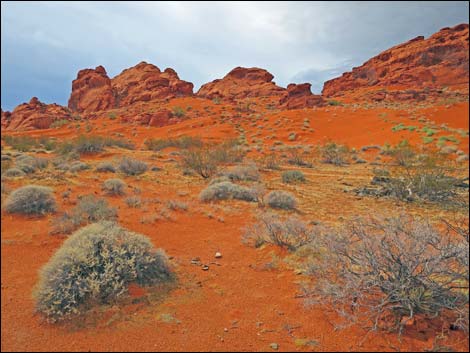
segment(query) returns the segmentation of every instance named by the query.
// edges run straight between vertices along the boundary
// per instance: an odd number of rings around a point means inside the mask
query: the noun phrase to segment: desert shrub
[[[85,170],[90,169],[90,166],[87,164],[83,162],[79,161],[75,161],[70,164],[69,169],[72,172],[76,172]]]
[[[98,153],[103,151],[105,146],[104,139],[99,136],[88,136],[80,135],[74,142],[73,150],[81,154],[91,154]]]
[[[28,155],[21,155],[16,158],[15,163],[18,169],[20,169],[24,172],[28,174],[33,173],[38,169],[42,169],[46,168],[48,164],[48,160],[46,158],[36,157]]]
[[[275,153],[272,153],[264,158],[263,160],[263,164],[265,168],[273,170],[279,170],[280,168],[280,162]]]
[[[125,181],[124,183],[121,179],[117,179],[115,178],[113,179],[109,179],[104,182],[102,186],[102,190],[108,195],[122,195],[125,193],[124,189],[126,186]]]
[[[304,157],[302,152],[297,148],[294,148],[289,150],[287,161],[289,164],[304,167],[310,167],[314,166],[310,162],[306,161]]]
[[[104,199],[99,199],[92,195],[86,195],[79,198],[77,204],[70,212],[66,212],[53,219],[53,228],[51,232],[53,234],[62,233],[66,234],[70,233],[78,228],[82,225],[107,220],[114,221],[117,217],[117,209],[109,206],[108,202]]]
[[[181,201],[175,200],[169,200],[167,203],[167,205],[168,209],[176,211],[179,210],[184,211],[188,210],[188,206],[187,203]]]
[[[125,200],[126,205],[131,208],[140,208],[142,203],[142,201],[140,197],[136,196],[129,196],[131,197],[127,197]]]
[[[293,251],[307,244],[311,243],[316,239],[317,235],[314,229],[308,226],[302,221],[295,217],[290,217],[285,220],[281,220],[278,215],[270,214],[264,214],[258,217],[258,222],[247,227],[245,229],[243,236],[243,243],[253,246],[258,247],[266,243],[270,243],[288,249],[289,251]]]
[[[85,311],[93,304],[102,304],[111,303],[127,293],[128,285],[134,282],[142,286],[153,285],[171,280],[171,274],[165,253],[161,250],[155,249],[148,238],[140,234],[131,232],[111,222],[101,222],[89,225],[77,231],[69,237],[41,270],[39,282],[35,290],[36,309],[52,321],[60,320]]]
[[[282,173],[282,179],[283,183],[289,183],[300,182],[304,182],[305,180],[305,178],[304,174],[300,171],[294,170],[290,170]]]
[[[223,176],[225,176],[232,181],[258,181],[260,178],[260,174],[258,169],[255,164],[251,164],[247,165],[238,165],[230,168],[222,173]]]
[[[129,157],[125,157],[120,161],[119,166],[119,170],[123,173],[127,175],[139,175],[144,173],[147,169],[148,168],[146,163],[142,161]]]
[[[349,151],[348,147],[344,145],[339,145],[333,142],[331,142],[326,144],[320,148],[320,152],[323,162],[336,165],[343,165],[347,163]]]
[[[339,231],[332,231],[323,237],[318,248],[321,254],[311,265],[310,272],[316,278],[316,283],[311,293],[315,302],[333,306],[344,320],[344,324],[363,323],[373,329],[384,328],[401,330],[407,322],[416,318],[429,318],[438,316],[444,312],[451,312],[457,320],[464,311],[468,318],[468,241],[448,234],[442,234],[427,221],[403,216],[386,219],[356,219]]]
[[[387,196],[396,198],[405,201],[423,201],[436,202],[444,206],[450,205],[454,204],[454,200],[458,194],[458,189],[462,186],[462,180],[451,175],[452,169],[446,166],[443,162],[439,162],[434,156],[423,155],[415,160],[413,165],[408,164],[391,172],[386,170],[387,175],[383,176],[375,175],[371,184],[378,185],[379,189],[374,189],[370,191],[366,188],[358,189],[359,193],[372,194],[378,196]]]
[[[199,197],[201,201],[205,202],[209,202],[215,200],[219,200],[236,199],[253,202],[257,200],[257,196],[251,189],[228,182],[221,182],[214,184],[210,185],[200,193]]]
[[[182,107],[176,106],[172,108],[172,114],[177,117],[184,117],[186,113],[184,109]]]
[[[273,208],[286,209],[295,209],[297,204],[295,197],[292,193],[287,192],[278,190],[272,191],[265,196],[264,202],[268,205]]]
[[[12,178],[15,177],[21,177],[26,175],[27,174],[20,169],[18,168],[9,168],[3,172],[2,177]]]
[[[390,154],[395,160],[398,165],[403,166],[407,166],[412,164],[416,154],[407,140],[403,140],[397,144],[391,151]]]
[[[39,214],[52,213],[56,211],[56,203],[52,193],[52,189],[43,186],[31,185],[27,185],[13,191],[6,200],[5,207],[5,211],[9,213],[32,214]]]
[[[110,172],[115,173],[116,171],[116,169],[112,163],[107,161],[105,161],[100,163],[99,163],[96,168],[96,171],[99,172]]]
[[[31,137],[27,136],[8,136],[8,135],[3,137],[4,141],[5,139],[6,144],[10,145],[13,149],[23,152],[25,152],[29,151],[33,148],[35,147],[39,147],[39,144],[37,140]]]
[[[326,103],[328,103],[328,105],[333,106],[341,106],[345,105],[343,103],[336,100],[330,100]]]
[[[223,175],[211,179],[209,183],[209,185],[211,185],[223,182],[230,182],[230,180],[227,176]]]
[[[206,149],[195,149],[193,150],[185,151],[182,155],[181,163],[183,168],[191,170],[195,172],[204,178],[208,178],[212,176],[216,172],[217,168],[217,163],[212,157],[210,150]]]

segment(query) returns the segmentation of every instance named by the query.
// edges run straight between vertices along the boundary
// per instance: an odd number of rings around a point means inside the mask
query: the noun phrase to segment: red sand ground
[[[450,346],[459,351],[468,350],[468,338],[461,332],[419,322],[405,331],[400,344],[397,335],[382,332],[366,334],[359,326],[335,332],[332,322],[336,314],[322,306],[305,307],[299,284],[310,280],[307,276],[296,274],[289,264],[290,254],[274,247],[255,249],[241,243],[242,228],[253,220],[258,209],[257,205],[234,201],[202,205],[196,197],[207,183],[196,176],[182,176],[181,171],[164,152],[154,160],[150,151],[127,151],[114,149],[94,157],[81,158],[88,163],[111,159],[121,154],[129,154],[164,168],[160,173],[147,172],[143,177],[122,177],[129,186],[141,188],[141,198],[159,199],[138,209],[129,209],[124,202],[124,197],[105,197],[119,209],[119,221],[122,226],[148,236],[155,246],[165,249],[178,278],[175,288],[167,288],[163,295],[132,286],[130,303],[100,308],[71,324],[59,325],[48,324],[34,312],[33,289],[38,279],[38,271],[61,245],[65,237],[49,235],[52,217],[30,218],[2,213],[1,259],[2,273],[2,351],[76,351],[91,350],[104,351],[135,350],[150,351],[169,350],[256,351],[271,350],[270,343],[279,343],[279,351],[400,350],[409,351],[431,349],[434,344]],[[255,138],[274,137],[263,142],[270,147],[277,140],[289,145],[322,143],[329,140],[344,143],[357,148],[367,145],[395,143],[406,137],[411,143],[421,143],[423,133],[418,131],[424,124],[417,119],[423,117],[438,124],[446,123],[449,127],[468,130],[468,102],[444,106],[425,107],[413,106],[394,109],[379,107],[338,107],[276,112],[267,111],[261,99],[253,109],[262,116],[253,128],[253,118],[244,113],[240,119],[233,118],[231,123],[219,123],[223,106],[202,99],[185,98],[172,100],[168,105],[188,107],[201,112],[197,117],[172,126],[153,128],[120,124],[119,120],[101,119],[90,122],[93,134],[121,133],[135,141],[139,149],[146,138],[186,135],[200,136],[207,140],[220,140],[238,136],[235,123],[244,129],[247,141],[251,142],[253,134],[261,133]],[[302,187],[281,184],[279,172],[262,172],[267,189],[281,188],[295,193],[304,218],[335,224],[353,215],[367,215],[372,210],[380,210],[388,214],[404,211],[437,219],[448,214],[437,207],[427,207],[371,198],[358,198],[350,193],[344,193],[344,181],[359,187],[370,180],[372,165],[355,165],[345,168],[319,165],[314,169],[304,169],[308,182]],[[38,183],[53,186],[60,211],[72,208],[70,202],[62,200],[60,196],[69,186],[72,190],[71,200],[82,194],[95,193],[101,196],[100,186],[103,180],[111,176],[85,171],[64,180],[39,180]],[[167,200],[181,200],[188,204],[188,211],[170,211],[170,219],[161,219],[151,223],[141,223],[142,217],[158,214]],[[65,140],[83,132],[85,123],[81,123],[80,133],[75,127],[28,132],[32,136],[56,136]],[[391,128],[399,123],[418,126],[416,131],[392,132]],[[211,267],[207,272],[190,263],[195,256]],[[12,189],[32,181],[19,179],[5,182]],[[468,153],[468,136],[459,138],[459,148]],[[309,130],[301,131],[305,119],[309,119]],[[287,139],[291,132],[298,134],[295,142]],[[436,136],[458,134],[447,131],[439,131]],[[218,250],[224,255],[220,260],[213,257]],[[233,108],[225,107],[226,112],[235,113]],[[441,339],[435,341],[436,332],[441,333]]]

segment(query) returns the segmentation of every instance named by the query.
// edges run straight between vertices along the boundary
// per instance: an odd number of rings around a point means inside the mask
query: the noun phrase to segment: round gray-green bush
[[[265,199],[265,203],[269,205],[269,206],[273,208],[286,209],[295,209],[297,204],[296,198],[292,193],[278,190],[276,191],[272,191],[266,195]]]
[[[155,249],[151,242],[146,236],[127,230],[112,222],[106,221],[92,224],[80,229],[70,236],[42,269],[40,273],[40,279],[34,293],[37,311],[41,312],[50,320],[54,321],[84,312],[93,304],[104,304],[112,302],[126,294],[130,283],[136,283],[142,286],[153,285],[171,280],[172,275],[167,262],[167,258],[163,250]]]
[[[32,214],[39,214],[52,213],[56,211],[56,202],[53,196],[51,188],[42,186],[32,185],[27,185],[15,190],[10,194],[5,203],[5,210],[9,213]]]

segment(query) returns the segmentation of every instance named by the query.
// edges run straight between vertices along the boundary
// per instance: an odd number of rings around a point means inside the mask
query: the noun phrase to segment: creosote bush
[[[127,175],[133,175],[131,176],[143,174],[148,168],[147,164],[145,162],[129,157],[125,157],[120,161],[119,166],[119,171]]]
[[[260,174],[258,169],[255,164],[250,164],[246,165],[239,165],[232,167],[221,173],[224,177],[225,176],[232,181],[258,181],[260,178]]]
[[[210,185],[200,193],[199,197],[201,201],[206,202],[217,200],[237,199],[252,202],[257,201],[258,196],[256,192],[249,188],[231,183],[227,181]]]
[[[56,203],[52,193],[52,189],[43,186],[31,185],[27,185],[15,190],[10,194],[5,203],[5,211],[9,213],[17,213],[30,215],[31,214],[36,214],[41,215],[47,213],[52,213],[56,211]]]
[[[282,179],[283,183],[289,183],[300,182],[304,182],[305,180],[305,178],[304,174],[300,171],[294,170],[290,170],[282,173]]]
[[[143,235],[129,231],[111,222],[102,222],[89,225],[77,231],[67,239],[46,265],[42,268],[39,282],[34,293],[37,311],[43,314],[52,322],[85,312],[91,305],[113,303],[127,293],[128,285],[134,282],[142,286],[153,285],[168,281],[172,278],[165,253],[159,249],[155,249],[149,239]]]
[[[113,178],[115,179],[109,179],[104,182],[102,186],[102,190],[108,195],[122,195],[125,193],[124,189],[126,186],[125,182],[120,179]]]
[[[313,260],[310,270],[316,281],[311,293],[313,302],[330,305],[335,308],[344,320],[344,324],[362,323],[372,329],[384,328],[402,331],[407,322],[414,319],[421,320],[438,316],[445,312],[449,313],[459,324],[464,316],[468,321],[468,236],[459,237],[455,234],[443,233],[424,220],[402,215],[398,217],[386,219],[357,219],[347,224],[344,229],[326,234],[318,244],[320,256]]]
[[[265,196],[264,202],[268,205],[273,208],[284,209],[295,209],[297,204],[295,197],[292,193],[284,191],[278,190],[274,190],[276,191],[272,191]]]

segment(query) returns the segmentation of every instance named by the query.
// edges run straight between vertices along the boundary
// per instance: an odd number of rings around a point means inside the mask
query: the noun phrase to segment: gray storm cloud
[[[173,67],[182,79],[193,82],[197,90],[201,84],[221,77],[235,66],[262,67],[274,74],[277,85],[285,86],[291,82],[311,82],[313,92],[320,92],[324,81],[335,77],[390,47],[419,35],[428,36],[442,28],[469,21],[467,2],[279,2],[272,3],[250,2],[115,2],[16,2],[2,1],[1,6],[1,109],[9,110],[35,96],[48,103],[66,104],[71,88],[71,83],[79,69],[104,65],[111,77],[143,60],[150,62],[162,68]]]

